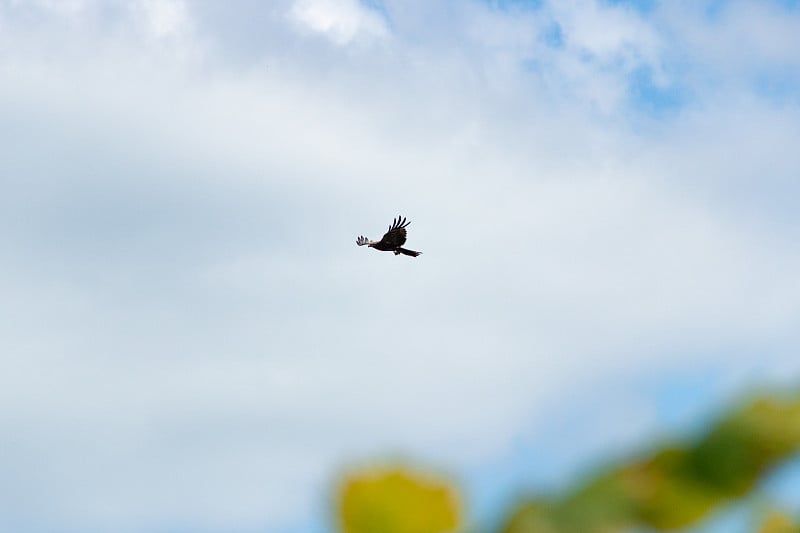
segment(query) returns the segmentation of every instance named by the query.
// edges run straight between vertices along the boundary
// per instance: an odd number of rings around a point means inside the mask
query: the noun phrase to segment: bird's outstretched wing
[[[403,245],[406,241],[407,236],[406,227],[411,223],[406,221],[405,217],[401,218],[398,216],[393,222],[386,234],[382,238],[374,247],[380,250],[393,250]]]

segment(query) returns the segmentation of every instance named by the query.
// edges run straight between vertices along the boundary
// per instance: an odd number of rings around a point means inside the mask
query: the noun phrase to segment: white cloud
[[[87,34],[79,26],[55,34],[59,46],[40,44],[47,28],[17,25],[0,37],[9,54],[0,72],[0,141],[8,150],[0,219],[3,239],[0,316],[0,430],[15,437],[0,462],[0,493],[19,502],[7,529],[140,529],[202,524],[222,530],[284,524],[312,512],[342,461],[401,451],[459,470],[496,457],[566,392],[614,375],[724,363],[745,373],[797,372],[795,320],[800,303],[793,209],[776,209],[792,188],[800,160],[786,148],[800,141],[796,108],[777,110],[769,103],[722,91],[714,105],[693,107],[661,124],[631,113],[624,103],[624,77],[638,62],[656,64],[669,52],[658,29],[629,13],[584,3],[514,15],[472,4],[418,42],[409,42],[414,12],[397,13],[397,33],[382,46],[342,52],[340,44],[387,33],[382,17],[357,3],[298,3],[289,8],[294,21],[331,38],[333,46],[284,31],[286,10],[258,12],[267,26],[253,37],[278,34],[251,68],[229,68],[225,38],[208,52],[215,26],[199,15],[203,4],[142,4],[144,11],[124,10],[125,24]],[[397,213],[411,218],[409,246],[425,253],[415,261],[355,247],[358,233],[377,238]],[[563,23],[567,44],[562,51],[543,46],[538,33],[555,19]],[[174,38],[208,54],[188,59],[157,43]],[[127,32],[128,24],[143,24],[156,45],[141,47],[142,32]],[[521,66],[532,57],[543,58],[543,71],[534,73]],[[636,427],[648,424],[649,410],[642,406]],[[598,98],[606,102],[604,116],[592,112]],[[628,439],[629,426],[607,430]],[[583,66],[579,54],[588,51],[595,58]]]
[[[142,0],[139,5],[144,17],[146,25],[153,36],[159,38],[170,37],[182,34],[189,28],[189,19],[186,5],[183,0]]]
[[[674,29],[681,23],[681,31],[677,34],[696,55],[696,60],[701,60],[717,69],[752,69],[759,64],[797,66],[799,58],[790,51],[800,40],[797,30],[800,19],[800,14],[782,9],[777,2],[752,2],[736,0],[720,8],[719,13],[709,19],[699,16],[687,18],[684,11],[665,7],[665,17]]]
[[[78,15],[86,9],[91,0],[11,0],[10,4],[16,8],[24,8],[26,4],[42,10],[49,11],[62,16],[73,16]]]
[[[571,2],[553,4],[551,15],[560,27],[564,42],[563,58],[559,58],[553,65],[559,70],[558,78],[565,79],[570,86],[575,87],[581,99],[595,102],[605,112],[617,109],[627,96],[628,77],[637,67],[652,66],[660,76],[658,60],[663,44],[655,28],[633,12],[614,8],[595,1],[580,0]]]
[[[567,46],[590,57],[601,65],[607,66],[619,62],[623,68],[630,68],[630,64],[642,61],[654,61],[658,56],[662,45],[656,28],[649,22],[630,11],[621,10],[605,4],[587,0],[555,3],[551,9],[551,16],[561,25]]]
[[[307,28],[325,35],[338,44],[346,44],[358,36],[383,37],[387,35],[387,29],[382,17],[375,12],[363,6],[356,0],[295,0],[290,11],[291,19]]]

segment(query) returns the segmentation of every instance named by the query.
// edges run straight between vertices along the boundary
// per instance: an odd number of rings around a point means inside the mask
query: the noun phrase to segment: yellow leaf
[[[800,527],[794,525],[790,519],[786,515],[776,513],[769,516],[760,529],[758,533],[797,533],[800,531]]]
[[[444,481],[404,468],[397,467],[382,469],[370,469],[347,476],[340,489],[338,505],[340,527],[344,533],[441,533],[455,531],[460,523],[460,511],[456,491]]]

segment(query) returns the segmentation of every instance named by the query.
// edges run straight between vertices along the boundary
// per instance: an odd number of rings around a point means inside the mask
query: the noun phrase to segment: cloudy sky
[[[12,531],[329,531],[329,492],[344,467],[400,456],[448,473],[461,485],[475,521],[491,522],[522,489],[561,488],[594,461],[629,451],[666,433],[697,428],[726,400],[758,386],[792,385],[800,374],[800,211],[800,2],[784,0],[270,0],[0,0],[0,529]],[[410,218],[408,247],[425,253],[416,259],[358,248],[356,236],[380,237],[396,214]]]

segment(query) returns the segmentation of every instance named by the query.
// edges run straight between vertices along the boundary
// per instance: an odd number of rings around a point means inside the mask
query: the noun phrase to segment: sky
[[[565,488],[589,467],[665,436],[699,431],[729,400],[761,387],[793,387],[800,375],[800,246],[800,180],[800,2],[781,0],[465,0],[233,0],[0,0],[0,529],[23,532],[123,531],[331,532],[330,491],[347,468],[397,458],[440,471],[460,485],[474,521],[487,524],[506,511],[520,491]],[[411,219],[407,247],[424,253],[415,259],[355,246],[358,235],[378,239],[397,214]],[[800,470],[773,481],[776,496],[797,503]]]

